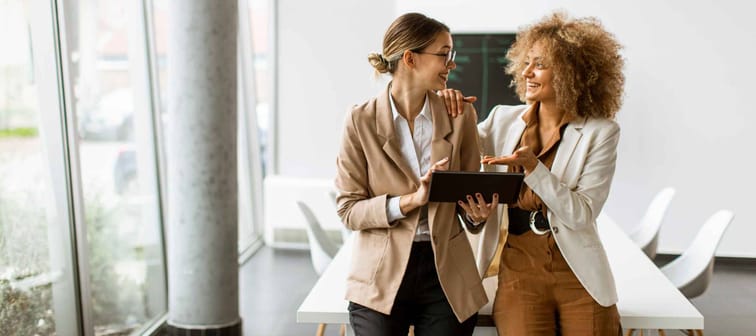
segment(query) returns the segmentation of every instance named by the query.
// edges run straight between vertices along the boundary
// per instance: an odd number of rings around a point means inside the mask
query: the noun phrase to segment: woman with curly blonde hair
[[[613,118],[621,106],[624,82],[623,60],[619,53],[621,47],[612,35],[594,18],[573,19],[562,13],[555,13],[519,31],[515,42],[507,54],[510,63],[505,71],[514,77],[513,83],[520,98],[528,104],[517,106],[496,106],[478,128],[484,157],[482,162],[496,171],[524,172],[525,177],[518,201],[500,212],[500,230],[484,230],[482,257],[494,259],[488,274],[498,274],[498,285],[493,310],[494,319],[499,335],[621,335],[615,285],[605,251],[597,233],[596,220],[608,196],[615,169],[620,128]],[[464,99],[459,91],[448,89],[440,92],[451,110]]]

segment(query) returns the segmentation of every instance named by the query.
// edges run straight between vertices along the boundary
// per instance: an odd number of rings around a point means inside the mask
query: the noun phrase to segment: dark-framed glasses
[[[426,54],[444,57],[445,59],[445,66],[449,66],[451,62],[455,61],[456,54],[456,50],[450,50],[449,52],[445,53],[434,53],[419,51],[413,51],[420,54]]]

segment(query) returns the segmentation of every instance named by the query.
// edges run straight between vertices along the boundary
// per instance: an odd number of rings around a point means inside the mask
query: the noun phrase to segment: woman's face
[[[451,56],[453,45],[451,34],[447,32],[441,32],[436,37],[433,43],[422,50],[414,52],[416,63],[416,68],[420,82],[427,83],[429,90],[441,90],[446,88],[449,72],[456,67],[455,61],[447,61]]]
[[[525,96],[528,101],[551,102],[556,101],[556,93],[553,86],[553,72],[551,67],[544,63],[546,60],[546,52],[542,42],[536,42],[528,52],[525,61],[525,67],[522,74],[526,81],[526,92]]]

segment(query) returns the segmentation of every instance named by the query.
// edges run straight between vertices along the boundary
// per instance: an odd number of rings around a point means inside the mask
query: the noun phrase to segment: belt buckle
[[[529,216],[529,224],[530,228],[535,234],[540,235],[544,235],[551,231],[550,229],[545,230],[541,230],[536,227],[535,224],[535,218],[538,212],[539,211],[532,211]]]

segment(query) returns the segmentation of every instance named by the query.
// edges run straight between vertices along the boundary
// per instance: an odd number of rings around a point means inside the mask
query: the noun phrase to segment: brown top
[[[545,144],[541,144],[539,126],[538,111],[540,104],[536,103],[524,114],[522,118],[526,125],[517,148],[528,146],[536,155],[540,162],[550,169],[552,165],[556,155],[561,137],[566,125],[573,120],[572,116],[567,113],[563,114],[562,118],[558,126],[558,132],[553,132],[551,136]],[[545,215],[546,206],[537,194],[525,184],[522,184],[518,201],[514,206],[523,210],[530,211],[543,210]],[[513,166],[509,169],[514,172],[524,172],[523,166]]]

